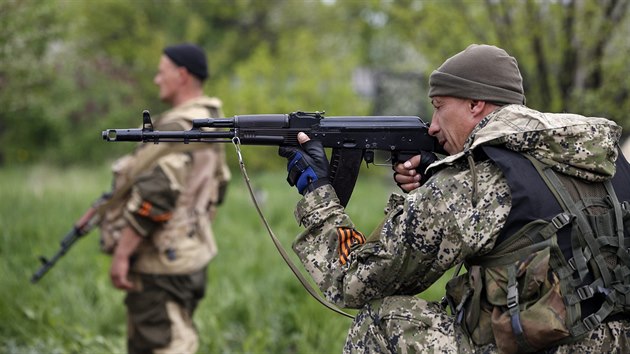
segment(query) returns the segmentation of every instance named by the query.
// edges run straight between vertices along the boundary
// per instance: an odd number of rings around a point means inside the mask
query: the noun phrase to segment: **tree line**
[[[528,106],[539,110],[609,117],[630,131],[630,66],[626,60],[630,50],[630,2],[623,0],[486,0],[482,1],[364,0],[208,0],[204,1],[138,0],[71,1],[4,0],[0,5],[0,107],[0,163],[9,164],[47,161],[58,164],[98,163],[131,149],[127,144],[105,144],[100,138],[101,129],[139,126],[143,108],[156,114],[166,108],[158,100],[153,78],[162,47],[183,41],[200,44],[208,53],[211,76],[205,87],[208,94],[222,98],[226,115],[325,110],[327,115],[414,114],[429,120],[431,113],[426,96],[426,78],[443,60],[473,43],[486,43],[500,46],[516,57],[523,74]],[[269,159],[252,157],[254,165],[265,167]]]

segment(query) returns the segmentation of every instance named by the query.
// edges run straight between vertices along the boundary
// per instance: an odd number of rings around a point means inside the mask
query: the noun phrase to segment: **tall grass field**
[[[41,165],[26,167],[0,167],[0,338],[0,353],[126,353],[124,293],[111,287],[108,274],[110,259],[98,250],[98,229],[81,238],[37,284],[30,284],[30,277],[40,267],[38,256],[51,256],[58,250],[60,241],[93,200],[108,189],[110,178],[108,166],[97,167],[76,167],[64,168]],[[199,353],[340,353],[351,320],[325,308],[306,292],[276,251],[252,203],[239,170],[233,170],[233,179],[226,199],[213,226],[220,252],[209,266],[208,290],[195,315],[201,341]],[[295,263],[300,264],[290,249],[292,240],[301,231],[292,214],[300,195],[287,185],[285,171],[248,173],[270,225]],[[362,171],[347,211],[359,229],[367,233],[380,222],[389,193],[397,189],[391,179],[391,172],[372,167]],[[444,285],[443,281],[419,296],[433,300],[442,297]]]

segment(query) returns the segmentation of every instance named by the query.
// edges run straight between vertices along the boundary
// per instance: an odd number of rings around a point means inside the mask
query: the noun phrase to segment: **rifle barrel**
[[[177,131],[148,131],[141,129],[109,129],[102,132],[103,139],[110,142],[118,141],[129,142],[217,142],[229,142],[235,135],[233,131],[205,131],[199,130]]]
[[[60,248],[50,260],[42,256],[40,258],[41,263],[42,261],[42,266],[35,272],[31,278],[31,283],[35,283],[45,275],[55,264],[72,246],[81,235],[79,231],[75,226],[65,236],[60,243]]]

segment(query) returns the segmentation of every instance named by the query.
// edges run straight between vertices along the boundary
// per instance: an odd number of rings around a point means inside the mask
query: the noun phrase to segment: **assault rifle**
[[[35,283],[41,279],[55,264],[73,245],[78,239],[87,234],[98,224],[101,216],[99,212],[98,213],[99,206],[109,199],[111,195],[110,193],[105,193],[100,197],[99,197],[71,228],[71,229],[60,242],[60,248],[51,259],[48,259],[43,256],[38,257],[43,265],[31,276],[31,283]]]
[[[249,145],[299,146],[297,139],[297,132],[305,132],[311,139],[320,140],[325,148],[332,148],[329,178],[342,205],[347,205],[356,182],[363,159],[367,164],[374,163],[374,151],[389,151],[391,163],[403,162],[423,151],[446,154],[436,139],[428,135],[428,125],[418,117],[412,116],[342,116],[325,118],[322,112],[295,112],[288,114],[274,114],[240,115],[229,118],[214,118],[192,119],[192,129],[185,131],[155,131],[149,112],[145,110],[143,114],[143,124],[141,129],[109,129],[102,132],[103,139],[112,142],[128,141],[145,142],[182,142],[186,144],[193,142],[220,143],[232,142]]]

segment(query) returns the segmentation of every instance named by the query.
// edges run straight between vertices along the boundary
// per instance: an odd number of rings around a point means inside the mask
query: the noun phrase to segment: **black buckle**
[[[601,317],[594,313],[590,315],[583,319],[583,322],[588,331],[590,331],[597,327],[601,324]]]
[[[581,300],[585,300],[590,298],[594,296],[595,292],[590,286],[587,285],[576,289],[577,294],[578,296]]]
[[[518,292],[518,288],[515,286],[510,286],[509,288],[508,286],[507,301],[507,307],[511,309],[518,306],[519,304]]]
[[[565,213],[561,213],[552,218],[551,223],[558,229],[560,229],[565,226],[572,220],[571,216]]]
[[[569,266],[574,270],[572,271],[576,271],[577,270],[575,262],[575,259],[573,257],[568,260],[568,261]]]

